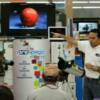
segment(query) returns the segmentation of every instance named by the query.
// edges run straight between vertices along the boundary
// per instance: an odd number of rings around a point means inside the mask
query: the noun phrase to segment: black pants
[[[100,79],[93,79],[85,77],[84,80],[84,90],[83,88],[84,91],[83,100],[94,100],[94,98],[100,98]]]

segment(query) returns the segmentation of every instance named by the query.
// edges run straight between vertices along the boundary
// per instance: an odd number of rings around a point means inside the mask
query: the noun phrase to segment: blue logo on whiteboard
[[[34,55],[43,55],[47,53],[43,50],[32,50],[31,54]]]
[[[46,53],[46,51],[42,50],[17,50],[17,55],[30,55],[28,54],[33,55],[45,55]]]
[[[19,55],[28,55],[29,54],[29,50],[18,50],[17,53]]]

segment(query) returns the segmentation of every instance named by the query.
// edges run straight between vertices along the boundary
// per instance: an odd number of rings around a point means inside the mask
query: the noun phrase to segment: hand
[[[87,67],[85,68],[89,69],[93,69],[93,65],[89,63],[88,63],[84,65]]]

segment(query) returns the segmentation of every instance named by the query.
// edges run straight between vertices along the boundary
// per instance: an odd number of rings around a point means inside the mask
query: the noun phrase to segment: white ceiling
[[[73,2],[73,7],[75,7],[77,8],[73,10],[73,16],[79,18],[77,17],[91,18],[89,17],[96,18],[100,18],[100,0],[72,0],[74,3]],[[5,2],[18,1],[33,2],[46,2],[51,1],[56,2],[56,3],[60,2],[59,5],[57,3],[56,7],[57,10],[62,12],[66,12],[64,11],[65,9],[64,5],[65,7],[65,3],[64,2],[67,0],[0,0],[0,2]],[[78,3],[75,3],[76,1]],[[63,3],[61,3],[62,1]]]
[[[49,1],[59,2],[63,2],[67,0],[0,0],[1,2],[5,2],[14,1],[27,1],[25,2],[29,1],[36,2],[39,1],[37,2]],[[74,1],[100,1],[100,0],[71,0]]]
[[[94,7],[95,8],[96,7],[100,9],[100,0],[71,0],[73,1],[73,5],[74,9],[76,6],[78,8],[79,6],[79,9],[83,7],[83,8],[87,7],[85,8],[90,7],[90,8]],[[66,0],[0,0],[0,2],[9,2],[13,1],[14,2],[19,2],[17,1],[22,2],[20,1],[29,2],[40,2],[38,3],[43,2],[51,2],[49,1],[56,3],[54,2],[59,3],[63,2],[65,5],[65,1],[68,1]]]
[[[100,10],[100,0],[72,0],[73,2],[73,7],[92,7],[90,8],[94,7],[94,6],[99,8]],[[61,2],[59,3],[63,2],[63,3],[67,0],[0,0],[0,2],[8,2],[15,1],[13,2],[18,1],[32,2],[49,2],[47,1],[51,2],[50,1],[58,3]]]

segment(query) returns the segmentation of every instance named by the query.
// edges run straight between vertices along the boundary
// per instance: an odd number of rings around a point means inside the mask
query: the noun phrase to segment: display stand
[[[14,64],[13,71],[13,75],[14,79],[13,77],[14,83],[13,81],[14,89],[14,94],[15,100],[27,100],[27,98],[31,92],[38,88],[43,84],[42,75],[43,72],[45,68],[45,63],[49,63],[50,61],[50,44],[48,40],[49,39],[33,39],[35,40],[27,39],[28,40],[22,39],[16,39],[15,41],[14,39],[13,46],[13,54]]]

